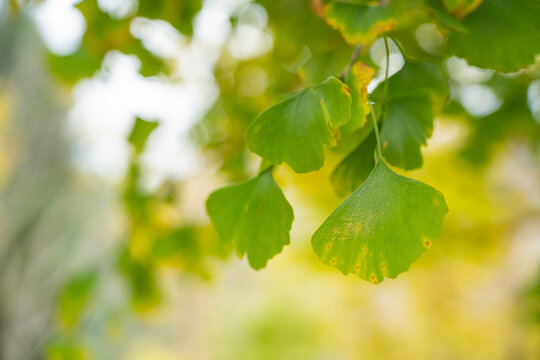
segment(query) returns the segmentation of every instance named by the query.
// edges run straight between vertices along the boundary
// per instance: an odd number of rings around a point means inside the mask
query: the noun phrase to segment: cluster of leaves
[[[167,182],[152,193],[141,187],[142,170],[139,161],[147,139],[158,124],[137,118],[129,140],[133,155],[122,193],[128,219],[126,240],[118,255],[118,267],[127,280],[135,309],[144,310],[158,305],[161,297],[157,272],[165,266],[207,277],[206,257],[225,257],[231,247],[254,268],[261,269],[289,243],[294,212],[274,178],[274,168],[284,163],[297,173],[313,172],[334,164],[327,159],[341,156],[329,179],[339,196],[346,198],[313,234],[312,247],[323,263],[377,284],[405,271],[440,235],[447,208],[443,195],[432,187],[395,173],[422,167],[422,148],[432,134],[434,118],[439,114],[466,122],[470,131],[460,153],[475,165],[487,162],[499,144],[514,137],[525,139],[532,150],[539,147],[540,130],[528,107],[528,88],[540,76],[535,57],[540,51],[540,2],[533,0],[417,0],[346,1],[258,0],[254,6],[265,8],[274,37],[273,49],[260,57],[238,60],[225,49],[215,67],[215,76],[221,92],[220,98],[193,131],[193,138],[211,159],[218,158],[219,170],[237,184],[217,190],[207,199],[207,211],[221,241],[217,241],[210,227],[169,216],[179,204],[178,185]],[[108,50],[117,50],[140,57],[143,75],[167,74],[166,63],[146,48],[129,30],[135,16],[165,20],[188,37],[192,34],[192,19],[201,7],[201,0],[139,0],[136,8],[126,16],[118,19],[100,10],[97,0],[82,0],[77,6],[88,23],[80,50],[69,56],[50,55],[50,64],[59,77],[70,83],[96,72]],[[98,271],[85,271],[69,281],[60,294],[58,316],[64,335],[50,343],[50,358],[84,358],[84,351],[71,336],[98,285]],[[472,116],[451,93],[457,83],[444,65],[450,56],[458,56],[477,68],[494,70],[491,77],[483,83],[501,98],[501,106],[486,116]],[[384,79],[368,94],[368,85],[385,70],[370,54],[382,40],[398,47],[406,63],[397,73]],[[262,69],[270,81],[262,94],[250,96],[237,90],[253,69]],[[423,24],[434,24],[434,36],[441,42],[434,48],[423,47],[417,39],[417,29]],[[247,149],[263,158],[257,175],[250,177]],[[534,312],[538,293],[536,285],[529,294]]]
[[[428,185],[397,175],[384,162],[405,170],[422,167],[421,148],[431,136],[434,118],[448,103],[449,86],[440,64],[448,56],[455,55],[467,59],[470,64],[503,72],[519,71],[534,63],[534,57],[539,52],[540,36],[535,20],[540,14],[540,3],[528,1],[509,2],[494,0],[477,1],[382,1],[378,3],[358,1],[321,3],[313,2],[328,25],[340,32],[346,42],[356,50],[349,65],[338,80],[339,69],[332,68],[328,60],[340,55],[339,46],[315,55],[303,66],[304,75],[312,85],[267,109],[252,122],[246,132],[246,144],[249,149],[263,158],[260,174],[246,182],[221,189],[211,195],[207,203],[208,213],[222,239],[233,244],[241,257],[245,252],[252,267],[259,269],[288,243],[293,216],[290,206],[272,177],[272,166],[285,163],[298,173],[319,170],[324,164],[325,148],[356,140],[357,145],[335,168],[331,179],[339,195],[350,195],[329,217],[313,235],[312,246],[321,260],[346,274],[351,272],[376,284],[386,277],[393,278],[408,268],[442,231],[442,222],[447,210],[443,195]],[[402,52],[406,65],[398,72],[380,83],[368,97],[366,88],[374,73],[374,66],[365,55],[370,46],[380,37],[390,37]],[[423,53],[417,46],[410,46],[411,34],[420,24],[434,22],[444,38],[445,49],[436,55]],[[502,28],[503,18],[512,25]],[[378,157],[373,157],[377,145],[380,149]],[[521,34],[517,44],[515,29]],[[371,111],[372,121],[365,119]],[[375,110],[370,110],[370,103],[375,104]],[[510,52],[504,46],[513,46]]]
[[[293,210],[273,177],[275,166],[285,163],[298,173],[317,171],[325,165],[325,155],[330,151],[343,155],[329,178],[337,194],[346,198],[313,235],[312,244],[321,261],[346,273],[352,273],[375,284],[406,270],[440,234],[447,209],[443,195],[426,184],[396,174],[390,166],[405,170],[421,168],[423,162],[421,150],[431,135],[435,116],[440,113],[469,120],[473,131],[462,153],[473,161],[488,159],[493,143],[512,134],[538,139],[537,130],[527,108],[526,88],[538,76],[534,58],[540,51],[540,31],[536,23],[540,15],[540,2],[527,0],[479,0],[321,1],[259,0],[255,6],[263,6],[275,39],[272,51],[257,58],[238,60],[225,49],[216,65],[215,76],[221,91],[220,98],[193,132],[193,138],[203,150],[220,159],[220,170],[239,183],[213,192],[207,202],[207,211],[224,245],[234,248],[239,256],[246,254],[250,265],[256,269],[262,268],[290,242],[290,230],[294,219]],[[73,80],[93,73],[108,50],[115,49],[137,55],[143,64],[141,71],[145,76],[165,71],[162,62],[141,45],[129,32],[129,25],[134,16],[166,20],[186,35],[192,34],[191,19],[201,6],[201,1],[139,1],[138,9],[124,19],[115,19],[99,10],[96,0],[84,0],[78,6],[87,20],[88,28],[79,51],[67,57],[52,57],[53,68]],[[178,254],[193,269],[200,268],[198,262],[208,251],[197,249],[200,229],[180,224],[156,226],[156,209],[166,204],[166,197],[145,193],[138,185],[140,169],[135,157],[126,181],[125,199],[132,221],[131,241],[121,260],[125,273],[135,277],[131,284],[145,283],[144,289],[151,289],[153,262],[148,254],[155,251]],[[483,119],[468,114],[449,93],[454,84],[444,65],[450,56],[462,57],[471,65],[496,71],[489,85],[504,98],[503,106]],[[382,39],[385,43],[388,70],[389,43],[399,49],[405,61],[403,67],[392,76],[386,75],[368,95],[368,85],[385,69],[370,56],[370,49]],[[254,68],[264,70],[270,80],[263,94],[252,96],[237,93],[239,85]],[[439,45],[430,49],[418,43],[416,30],[423,24],[433,24]],[[153,128],[151,124],[138,119],[131,140],[137,155],[143,150],[139,137],[146,138]],[[246,148],[262,158],[259,174],[248,179]],[[523,126],[504,121],[514,113],[523,113]]]

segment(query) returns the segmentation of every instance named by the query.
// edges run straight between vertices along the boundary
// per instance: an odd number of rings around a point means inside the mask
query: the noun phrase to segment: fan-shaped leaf
[[[370,44],[380,35],[395,29],[403,27],[415,21],[418,14],[416,1],[407,0],[401,0],[399,1],[393,1],[383,5],[372,5],[349,3],[336,1],[329,4],[325,7],[325,17],[328,24],[332,27],[340,31],[344,39],[351,45],[355,45],[360,44],[365,46]]]
[[[222,240],[233,244],[238,255],[243,256],[246,252],[250,265],[255,269],[260,269],[266,266],[267,261],[280,252],[285,245],[289,244],[290,240],[289,233],[294,217],[292,208],[275,182],[270,168],[247,182],[222,188],[211,194],[206,203],[207,211],[219,235]]]
[[[358,44],[367,45],[374,41],[380,34],[387,32],[396,26],[396,22],[392,9],[387,6],[372,6],[339,2],[333,2],[325,7],[325,16],[328,24],[332,27],[340,31],[347,42],[352,45]]]
[[[273,106],[262,113],[251,125],[248,129],[246,137],[247,146],[254,152],[275,165],[286,161],[295,171],[300,173],[312,171],[321,168],[324,162],[323,145],[336,145],[337,129],[346,123],[350,119],[351,97],[348,87],[336,78],[331,77],[318,85],[307,89]]]
[[[379,162],[364,184],[342,203],[319,228],[312,237],[312,245],[319,258],[326,264],[335,267],[345,274],[352,273],[375,284],[382,282],[385,277],[394,278],[399,274],[407,270],[410,266],[432,243],[441,233],[443,219],[448,210],[443,195],[433,188],[421,182],[398,175],[388,168],[383,162]]]

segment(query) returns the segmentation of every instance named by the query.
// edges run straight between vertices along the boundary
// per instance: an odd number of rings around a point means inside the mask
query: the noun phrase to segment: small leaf
[[[345,78],[345,83],[349,86],[352,101],[351,106],[351,116],[349,121],[339,129],[341,135],[347,135],[366,124],[366,117],[370,112],[370,108],[367,102],[368,96],[367,87],[372,80],[376,72],[371,67],[364,63],[358,62],[350,69]]]
[[[90,270],[76,275],[66,284],[61,293],[59,303],[59,316],[60,320],[64,326],[71,328],[77,324],[88,302],[97,281],[98,275],[96,271]]]
[[[246,252],[250,266],[257,270],[265,267],[268,260],[282,251],[283,247],[290,243],[289,233],[294,217],[292,208],[275,182],[272,175],[272,170],[268,169],[253,179],[243,183],[226,187],[218,190],[211,194],[206,204],[208,214],[222,240],[233,244],[237,253],[241,258]]]
[[[147,140],[150,135],[158,126],[158,122],[152,122],[144,120],[140,118],[136,118],[135,123],[130,134],[128,138],[129,143],[133,145],[137,153],[141,153],[144,148]]]
[[[467,34],[453,33],[449,35],[447,46],[450,53],[466,59],[469,64],[483,68],[494,69],[503,72],[514,72],[533,64],[536,56],[540,51],[540,28],[538,24],[540,17],[540,2],[529,0],[484,0],[480,6],[463,20],[463,24],[471,31]]]
[[[365,46],[373,42],[378,36],[391,30],[396,26],[396,21],[392,9],[388,6],[372,6],[339,2],[332,2],[325,7],[325,14],[327,22],[330,26],[340,31],[347,42],[351,45],[361,44]]]
[[[431,136],[434,118],[444,105],[448,95],[447,86],[438,67],[429,63],[417,63],[407,62],[400,71],[388,79],[387,114],[381,132],[381,139],[383,146],[383,155],[391,164],[407,170],[421,167],[422,163],[421,146],[426,144],[426,139]],[[373,93],[374,99],[383,99],[386,85],[382,82]]]
[[[246,137],[247,146],[255,153],[274,164],[285,162],[291,166],[295,171],[300,173],[312,171],[321,168],[324,162],[324,145],[335,145],[337,133],[336,129],[345,124],[350,118],[351,97],[348,87],[336,78],[331,77],[318,85],[307,89],[273,106],[262,113],[251,125],[248,129]]]
[[[376,145],[376,140],[374,132],[373,132],[338,164],[332,173],[330,179],[333,186],[339,196],[345,197],[357,189],[367,178],[375,166],[375,161],[374,152]]]
[[[385,277],[394,278],[401,273],[408,270],[410,266],[432,243],[441,234],[443,219],[448,210],[443,195],[433,188],[421,182],[398,175],[389,169],[387,165],[380,161],[364,184],[342,203],[319,228],[312,237],[312,247],[322,262],[338,269],[345,274],[352,273],[375,284],[382,282]]]
[[[386,5],[371,5],[348,3],[336,1],[329,4],[325,7],[325,17],[328,24],[335,29],[340,31],[344,39],[351,45],[355,45],[359,44],[366,46],[370,44],[380,35],[386,33],[414,22],[417,14],[414,13],[416,6],[415,1],[405,0],[393,1]]]

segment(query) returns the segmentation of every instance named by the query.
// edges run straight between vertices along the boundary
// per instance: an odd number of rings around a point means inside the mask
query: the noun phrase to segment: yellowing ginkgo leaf
[[[372,80],[375,74],[374,69],[364,63],[359,62],[354,64],[346,75],[345,82],[348,86],[350,90],[352,103],[351,106],[351,116],[349,121],[345,125],[340,128],[340,133],[346,135],[366,124],[366,118],[370,111],[370,108],[367,102],[368,94],[367,87]]]
[[[323,150],[325,145],[336,146],[337,129],[342,126],[349,120],[351,111],[351,97],[348,87],[336,78],[331,77],[318,85],[311,87],[271,107],[262,113],[251,125],[248,129],[246,137],[247,146],[254,152],[273,164],[287,163],[297,172],[301,173],[316,170],[322,167],[324,160],[324,154]]]
[[[358,44],[367,45],[374,41],[379,35],[389,31],[396,26],[396,21],[392,9],[387,6],[372,6],[339,2],[332,2],[325,7],[325,14],[327,23],[332,27],[340,31],[347,42],[352,45]]]
[[[332,27],[340,31],[344,39],[351,45],[355,45],[359,44],[364,46],[368,45],[381,35],[396,29],[401,28],[415,22],[420,13],[417,6],[416,1],[408,0],[400,0],[377,5],[340,2],[338,1],[332,2],[325,7],[325,17],[328,24]]]
[[[422,182],[401,176],[395,173],[380,160],[366,181],[333,212],[312,236],[312,247],[322,262],[338,269],[345,274],[352,273],[375,284],[382,282],[385,277],[393,278],[407,270],[410,266],[432,243],[441,234],[443,219],[448,210],[443,195],[438,191]]]

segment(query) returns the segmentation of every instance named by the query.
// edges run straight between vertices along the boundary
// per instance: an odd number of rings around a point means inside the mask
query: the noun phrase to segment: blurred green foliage
[[[98,279],[98,275],[95,271],[91,270],[77,275],[72,278],[69,283],[65,285],[61,293],[59,301],[59,317],[62,324],[69,328],[73,327],[80,319],[82,310],[87,306],[90,295],[94,292],[94,288]]]

